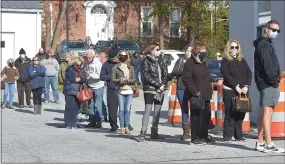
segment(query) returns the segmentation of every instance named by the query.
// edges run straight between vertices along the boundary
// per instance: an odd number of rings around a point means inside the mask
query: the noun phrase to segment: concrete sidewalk
[[[166,98],[164,103],[160,121],[159,132],[166,139],[160,140],[150,140],[148,137],[146,142],[138,143],[136,140],[139,134],[144,106],[142,91],[140,97],[133,100],[131,119],[131,123],[134,128],[131,136],[123,136],[116,133],[109,133],[109,123],[103,123],[103,129],[76,129],[70,130],[63,128],[64,96],[60,95],[61,104],[48,103],[43,105],[44,110],[41,116],[33,116],[33,109],[28,108],[11,110],[7,109],[2,110],[2,159],[2,163],[196,163],[263,163],[285,163],[285,159],[284,154],[264,153],[254,151],[256,139],[251,139],[253,135],[245,142],[232,142],[229,144],[221,142],[222,138],[221,133],[218,129],[210,132],[217,141],[216,145],[196,146],[180,140],[180,136],[182,132],[182,128],[173,127],[167,123],[168,98]],[[278,140],[273,142],[283,149],[285,146],[285,140]],[[86,122],[81,124],[88,124]]]

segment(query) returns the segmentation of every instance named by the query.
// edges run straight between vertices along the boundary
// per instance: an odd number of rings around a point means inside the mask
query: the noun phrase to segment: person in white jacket
[[[94,97],[90,101],[88,109],[90,123],[86,126],[89,127],[102,128],[102,120],[104,120],[103,114],[102,113],[103,99],[104,81],[100,81],[100,75],[102,64],[93,49],[90,49],[86,51],[86,58],[88,63],[86,68],[87,74],[87,82],[88,86],[92,89]]]

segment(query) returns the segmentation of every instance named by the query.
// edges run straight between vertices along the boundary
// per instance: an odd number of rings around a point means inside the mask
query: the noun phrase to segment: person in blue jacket
[[[79,91],[80,85],[86,82],[86,78],[81,67],[83,65],[84,59],[81,57],[77,56],[72,59],[71,64],[66,70],[64,84],[63,93],[65,96],[65,102],[66,102],[64,115],[64,119],[66,128],[70,129],[79,127],[76,123],[77,116],[79,112],[80,104],[78,100],[77,95]]]
[[[43,92],[43,88],[45,87],[45,82],[44,78],[46,69],[45,68],[44,66],[39,64],[39,59],[37,56],[32,59],[33,64],[29,66],[28,72],[30,79],[29,85],[32,90],[33,95],[34,111],[34,115],[38,115],[41,114],[42,103],[41,96]]]

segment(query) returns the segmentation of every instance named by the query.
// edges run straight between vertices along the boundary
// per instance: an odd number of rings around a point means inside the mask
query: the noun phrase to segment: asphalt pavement
[[[108,123],[103,123],[103,128],[99,129],[86,128],[69,130],[64,128],[63,118],[64,108],[64,96],[60,94],[60,104],[50,103],[43,103],[43,108],[42,115],[33,115],[33,109],[29,108],[11,110],[7,109],[2,110],[1,117],[2,121],[1,134],[2,132],[1,163],[94,163],[191,163],[247,163],[245,164],[254,163],[285,163],[285,155],[273,153],[261,153],[254,150],[256,139],[255,133],[249,134],[246,142],[240,142],[222,143],[221,131],[217,128],[209,132],[218,143],[212,145],[198,146],[180,140],[182,129],[179,127],[174,127],[167,122],[168,100],[166,97],[163,105],[159,127],[159,134],[165,139],[159,140],[151,140],[148,136],[145,142],[136,142],[139,134],[144,107],[144,102],[141,90],[140,97],[133,99],[131,115],[131,125],[135,128],[131,135],[121,135],[118,133],[109,133],[110,128]],[[284,139],[273,141],[277,146],[285,148]],[[17,93],[15,93],[15,102],[17,102]],[[150,132],[151,123],[149,124],[148,135]],[[79,124],[86,124],[89,122],[86,121]],[[150,122],[152,121],[150,116]]]

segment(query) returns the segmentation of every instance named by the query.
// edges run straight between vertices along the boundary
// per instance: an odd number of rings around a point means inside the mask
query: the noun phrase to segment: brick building
[[[89,36],[94,45],[98,40],[121,39],[137,40],[141,42],[150,41],[158,41],[158,23],[156,18],[148,18],[147,16],[151,11],[151,6],[155,4],[149,1],[141,2],[130,2],[122,0],[108,1],[85,1],[70,1],[70,39],[80,39],[84,40]],[[181,37],[179,24],[181,16],[181,8],[172,8],[172,13],[168,22],[165,22],[164,33],[164,38],[168,41],[172,39],[177,39]],[[49,6],[43,6],[52,8],[51,16],[52,15],[53,29],[57,20],[60,6],[59,1],[50,1]],[[58,43],[66,38],[66,34],[65,17],[61,29],[61,35]],[[43,27],[42,39],[45,40],[45,27]],[[45,25],[45,19],[43,19],[43,25]],[[44,9],[43,18],[46,13]]]

